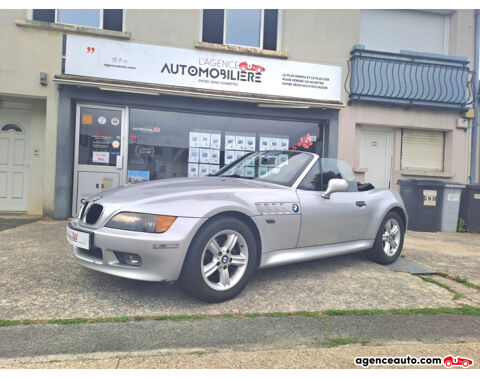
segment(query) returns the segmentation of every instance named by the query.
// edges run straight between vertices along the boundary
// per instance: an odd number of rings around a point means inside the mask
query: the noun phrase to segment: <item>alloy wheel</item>
[[[201,257],[201,267],[202,277],[210,288],[219,291],[227,290],[233,287],[241,280],[245,273],[247,268],[249,255],[247,243],[242,235],[236,231],[232,230],[224,230],[212,236],[206,244]]]
[[[401,231],[399,223],[395,218],[391,218],[386,221],[383,232],[382,237],[382,244],[384,252],[388,256],[393,256],[398,250],[400,245],[401,237]]]

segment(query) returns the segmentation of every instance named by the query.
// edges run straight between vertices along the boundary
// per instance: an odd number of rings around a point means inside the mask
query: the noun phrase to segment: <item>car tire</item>
[[[231,216],[222,216],[208,221],[197,233],[193,239],[187,253],[180,277],[180,286],[191,295],[201,300],[212,303],[226,301],[238,295],[243,289],[256,268],[257,252],[255,237],[249,226],[239,219]]]
[[[368,258],[380,264],[390,264],[396,261],[400,255],[403,247],[405,230],[402,218],[397,212],[391,210],[385,217],[377,233],[373,247],[365,253]],[[394,227],[398,228],[396,233]]]

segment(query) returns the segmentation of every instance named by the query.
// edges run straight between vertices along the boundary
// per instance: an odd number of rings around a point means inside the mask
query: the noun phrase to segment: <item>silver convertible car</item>
[[[252,153],[223,168],[216,175],[207,177],[165,179],[121,187],[100,193],[84,202],[78,216],[67,227],[67,239],[74,247],[74,254],[79,264],[91,269],[127,278],[151,281],[180,281],[182,287],[196,297],[209,302],[224,301],[237,295],[245,286],[256,269],[300,262],[359,251],[366,251],[368,257],[382,264],[393,263],[401,253],[408,216],[401,198],[395,191],[374,189],[370,184],[358,184],[349,165],[341,160],[318,157],[315,153],[296,151],[264,151]]]

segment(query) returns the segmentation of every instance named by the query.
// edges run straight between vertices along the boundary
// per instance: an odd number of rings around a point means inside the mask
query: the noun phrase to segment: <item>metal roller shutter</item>
[[[401,169],[406,170],[439,171],[443,171],[444,141],[444,132],[421,131],[403,130],[402,146]]]

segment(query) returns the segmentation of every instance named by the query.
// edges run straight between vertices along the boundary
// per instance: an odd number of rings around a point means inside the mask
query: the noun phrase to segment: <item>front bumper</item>
[[[126,278],[148,281],[173,281],[178,279],[189,246],[196,232],[206,219],[202,218],[194,218],[178,217],[167,232],[159,234],[121,230],[104,227],[96,229],[85,226],[77,218],[68,225],[75,230],[93,233],[93,242],[89,250],[76,247],[72,247],[77,261],[82,266],[105,273]],[[142,265],[138,267],[128,265],[121,263],[114,252],[133,253],[139,255],[142,260]]]

